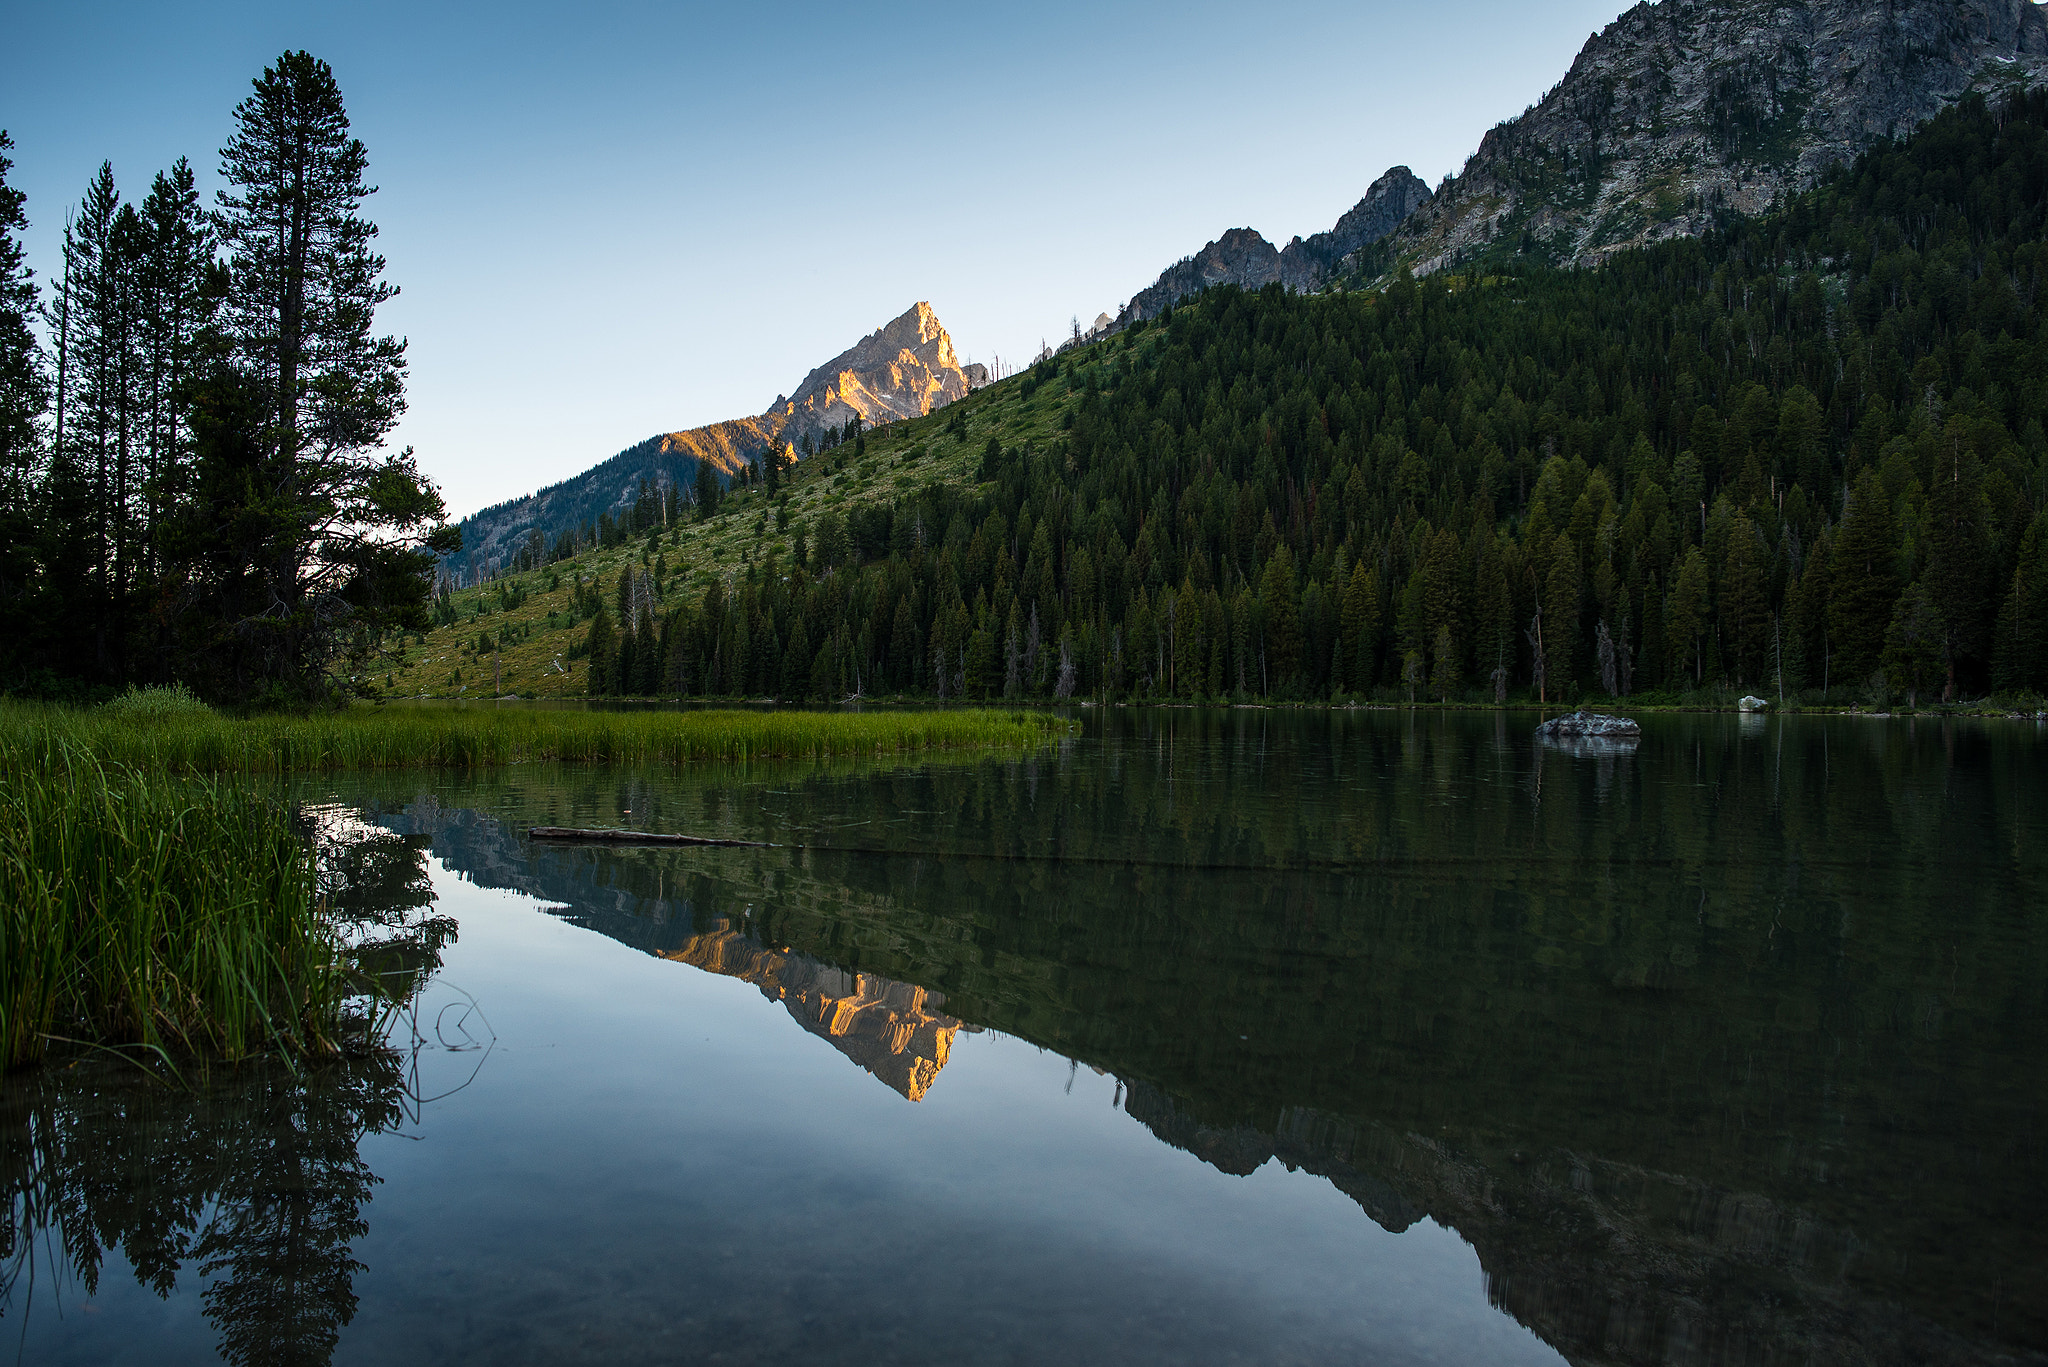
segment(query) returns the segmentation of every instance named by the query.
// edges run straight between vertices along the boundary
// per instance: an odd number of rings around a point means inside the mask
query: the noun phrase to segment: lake
[[[1564,750],[1532,741],[1535,714],[1088,709],[1078,734],[1030,756],[682,769],[546,767],[343,776],[296,789],[337,905],[412,990],[388,1055],[314,1070],[218,1069],[175,1089],[95,1058],[10,1076],[1,1087],[0,1353],[26,1363],[1088,1362],[1293,1363],[1880,1363],[2048,1361],[2048,727],[2022,723],[1655,715],[1636,748]],[[534,843],[532,825],[612,825],[770,843],[774,848],[597,848]]]

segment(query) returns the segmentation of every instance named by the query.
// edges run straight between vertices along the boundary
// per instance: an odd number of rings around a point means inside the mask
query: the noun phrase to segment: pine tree
[[[170,549],[166,544],[173,512],[186,497],[192,449],[190,381],[201,332],[210,323],[218,293],[207,288],[214,247],[211,228],[202,210],[191,165],[181,157],[167,173],[159,173],[142,207],[143,249],[139,270],[141,360],[145,370],[143,489],[147,573],[158,574]]]
[[[607,608],[600,602],[585,637],[584,649],[589,661],[586,691],[592,697],[610,696],[617,691],[616,671],[618,642]]]
[[[44,437],[43,425],[50,389],[43,356],[30,322],[37,309],[36,288],[17,234],[27,227],[23,194],[8,183],[13,143],[4,129],[0,131],[0,667],[23,655],[41,634],[33,600],[37,589],[36,526],[33,508],[43,471]]]
[[[56,586],[69,601],[63,611],[82,647],[73,664],[105,680],[119,679],[126,652],[125,582],[129,572],[135,508],[131,481],[135,426],[136,273],[133,268],[141,237],[133,209],[121,203],[110,164],[103,163],[88,185],[65,236],[65,298],[63,346],[67,371],[67,404],[59,438],[66,461],[75,467],[85,501],[85,522],[73,529],[89,563],[89,581]]]
[[[1878,668],[1884,648],[1884,639],[1898,596],[1896,569],[1898,542],[1890,501],[1874,473],[1866,471],[1856,480],[1846,512],[1837,529],[1830,564],[1831,594],[1828,619],[1837,680],[1859,686]]]
[[[1754,685],[1764,677],[1771,627],[1769,601],[1763,566],[1767,552],[1751,519],[1739,514],[1733,520],[1725,552],[1721,579],[1720,610],[1721,639],[1728,651],[1732,673],[1738,686]]]
[[[1260,579],[1259,596],[1264,618],[1263,631],[1267,669],[1270,679],[1265,692],[1288,687],[1298,674],[1301,662],[1301,636],[1298,592],[1295,583],[1295,566],[1291,551],[1283,544],[1270,557]]]
[[[1548,688],[1562,699],[1568,698],[1576,688],[1576,673],[1580,652],[1582,584],[1578,551],[1568,536],[1559,536],[1551,569],[1545,583],[1543,598],[1545,673]]]
[[[1697,688],[1703,681],[1706,633],[1710,624],[1711,605],[1705,553],[1696,545],[1688,551],[1675,578],[1666,609],[1666,640],[1671,664],[1667,675],[1675,682],[1689,674],[1684,681]]]
[[[1430,685],[1431,694],[1440,702],[1448,702],[1461,686],[1459,654],[1450,625],[1447,623],[1438,627],[1432,643]]]
[[[1909,707],[1917,707],[1917,695],[1949,670],[1944,648],[1946,630],[1942,617],[1923,580],[1915,582],[1900,596],[1886,634],[1884,660],[1885,675],[1892,688],[1907,692]]]
[[[1353,692],[1363,692],[1374,684],[1378,629],[1378,594],[1376,573],[1361,559],[1353,568],[1346,587],[1340,615],[1340,641],[1346,653],[1345,683]]]
[[[2048,511],[2037,516],[2023,534],[2016,562],[2001,602],[1994,645],[1994,684],[2000,691],[2013,692],[2040,685],[2048,668]]]
[[[0,517],[25,516],[42,453],[43,436],[40,427],[50,395],[43,354],[30,324],[38,308],[33,272],[27,267],[18,234],[28,226],[24,194],[7,183],[12,161],[6,154],[14,146],[6,131],[0,128]],[[25,525],[4,539],[8,547],[27,544]]]
[[[1968,683],[1981,683],[1988,675],[1987,637],[1996,601],[1990,582],[1989,540],[1979,461],[1964,446],[1959,423],[1953,423],[1944,440],[1948,450],[1938,463],[1927,495],[1924,586],[1941,623],[1942,653],[1947,663],[1942,698],[1952,701],[1958,685],[1958,670],[1964,671]]]
[[[228,291],[223,321],[235,373],[256,408],[246,519],[262,528],[246,545],[257,592],[225,601],[246,676],[303,696],[337,684],[327,674],[348,632],[361,640],[423,619],[432,556],[458,547],[436,488],[417,471],[411,449],[388,453],[381,445],[404,409],[405,342],[374,333],[374,311],[397,291],[381,279],[385,262],[371,247],[377,230],[359,211],[372,188],[364,182],[368,153],[353,136],[331,68],[306,52],[286,52],[253,83],[253,93],[235,109],[235,134],[221,153],[224,180],[213,222],[228,256]]]

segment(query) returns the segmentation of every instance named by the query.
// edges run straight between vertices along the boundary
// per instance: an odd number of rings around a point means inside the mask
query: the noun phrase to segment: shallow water
[[[0,1345],[24,1362],[1358,1362],[1793,1363],[2039,1360],[2048,1346],[2048,735],[2034,725],[1659,716],[1633,752],[1572,752],[1532,744],[1533,715],[1153,711],[1088,714],[1083,735],[1030,758],[677,770],[574,768],[367,776],[300,792],[334,859],[340,906],[372,921],[423,984],[389,1058],[296,1080],[275,1069],[237,1069],[176,1092],[93,1063],[14,1076],[0,1090],[0,1177],[12,1196]],[[614,825],[774,842],[769,849],[594,849],[534,845],[533,825]]]

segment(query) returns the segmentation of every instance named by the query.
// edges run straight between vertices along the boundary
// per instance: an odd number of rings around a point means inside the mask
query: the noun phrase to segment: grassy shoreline
[[[1062,725],[1045,714],[985,711],[876,713],[698,711],[686,712],[535,712],[512,709],[462,712],[357,707],[334,713],[237,719],[197,709],[153,717],[0,702],[0,737],[40,756],[71,748],[105,762],[171,774],[276,773],[433,766],[465,767],[541,762],[685,762],[917,753],[934,750],[1032,747],[1050,738]]]
[[[88,710],[0,701],[0,1071],[39,1060],[53,1041],[140,1051],[166,1061],[178,1056],[323,1055],[340,1048],[349,998],[362,990],[318,887],[314,854],[286,808],[251,791],[237,777],[324,771],[561,762],[635,763],[847,758],[1036,747],[1066,727],[1051,716],[992,712],[850,713],[629,713],[437,712],[360,708],[330,714],[239,719],[219,715],[180,694]]]

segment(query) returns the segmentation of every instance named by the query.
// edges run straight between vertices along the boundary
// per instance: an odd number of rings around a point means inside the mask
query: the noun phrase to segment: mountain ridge
[[[972,384],[950,337],[927,300],[920,302],[807,374],[791,396],[779,396],[763,413],[650,436],[585,470],[532,493],[481,509],[460,521],[464,548],[444,562],[451,571],[489,573],[510,563],[536,530],[550,548],[558,536],[633,506],[643,485],[689,491],[701,465],[709,464],[724,485],[757,466],[764,451],[810,444],[856,417],[866,426],[920,416],[965,396]]]
[[[1227,284],[1253,290],[1276,281],[1297,292],[1316,289],[1359,249],[1383,240],[1432,196],[1428,188],[1406,165],[1389,168],[1331,229],[1304,239],[1298,235],[1278,249],[1253,228],[1233,228],[1163,272],[1154,284],[1134,295],[1115,320],[1116,327],[1154,317],[1180,299],[1206,288]]]
[[[1701,233],[1726,209],[1754,216],[1789,194],[1805,190],[1882,138],[1902,138],[1969,91],[2048,81],[2048,12],[2034,0],[1894,0],[1882,6],[1837,0],[1643,0],[1590,37],[1558,84],[1522,114],[1491,129],[1462,169],[1395,233],[1398,257],[1420,276],[1503,242],[1558,263],[1587,264],[1632,246]]]

